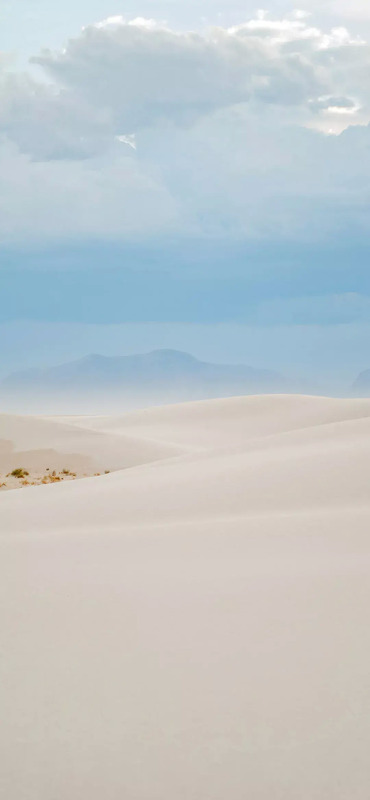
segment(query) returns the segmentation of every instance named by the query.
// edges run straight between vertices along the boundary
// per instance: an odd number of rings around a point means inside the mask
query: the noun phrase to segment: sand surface
[[[13,800],[283,800],[368,800],[370,775],[370,401],[276,396],[227,399],[145,410],[114,418],[34,418],[0,417],[0,471],[9,472],[8,463],[34,470],[56,465],[91,475],[109,469],[111,474],[0,493],[1,692],[2,696],[0,797]]]
[[[180,448],[157,444],[148,440],[142,442],[125,435],[119,437],[114,433],[91,430],[78,427],[61,419],[53,419],[34,417],[14,416],[3,414],[0,418],[0,490],[19,488],[24,482],[12,476],[13,471],[21,468],[27,472],[26,483],[30,485],[34,482],[41,483],[43,478],[49,479],[54,471],[57,478],[69,481],[71,476],[79,478],[131,467],[177,454],[182,452]]]

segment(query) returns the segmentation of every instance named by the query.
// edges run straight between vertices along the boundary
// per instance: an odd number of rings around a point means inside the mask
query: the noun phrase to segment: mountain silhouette
[[[156,350],[150,353],[118,357],[109,357],[101,355],[91,355],[75,361],[43,369],[32,369],[12,374],[0,382],[0,397],[49,397],[86,397],[90,400],[104,396],[132,401],[138,400],[141,406],[144,402],[163,403],[237,395],[263,393],[285,392],[285,379],[276,372],[254,368],[244,365],[229,365],[209,363],[199,360],[190,354],[173,350]]]

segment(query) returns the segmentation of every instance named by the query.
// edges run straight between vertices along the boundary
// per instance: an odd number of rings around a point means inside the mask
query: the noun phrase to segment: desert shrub
[[[22,479],[28,476],[29,474],[29,472],[22,468],[19,468],[15,469],[9,474],[13,477],[20,479]]]

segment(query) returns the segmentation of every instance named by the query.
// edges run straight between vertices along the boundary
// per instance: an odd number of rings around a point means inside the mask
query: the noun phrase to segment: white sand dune
[[[134,800],[272,800],[367,800],[369,795],[370,699],[370,401],[278,396],[220,400],[140,411],[117,418],[0,419],[0,438],[11,441],[17,451],[36,458],[38,449],[70,454],[116,470],[109,475],[61,485],[30,488],[0,495],[1,601],[3,722],[0,741],[2,753],[2,796],[8,800],[116,800],[119,796]]]
[[[60,470],[66,467],[81,474],[86,473],[92,475],[98,471],[121,469],[156,460],[179,453],[180,449],[158,444],[154,442],[133,440],[128,436],[118,440],[116,435],[84,429],[59,421],[34,417],[0,415],[0,475],[20,467],[24,468],[32,473],[43,471],[47,468]]]
[[[342,400],[329,398],[293,395],[267,395],[263,396],[237,397],[224,400],[214,400],[151,408],[127,414],[120,417],[72,417],[60,419],[88,429],[130,435],[140,438],[179,445],[186,449],[207,449],[219,446],[229,447],[257,438],[263,438],[275,434],[349,420],[366,418],[370,416],[370,399],[346,399]]]

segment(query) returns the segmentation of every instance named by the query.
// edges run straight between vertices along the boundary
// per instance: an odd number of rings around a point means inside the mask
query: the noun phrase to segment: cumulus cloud
[[[33,60],[43,67],[54,81],[96,107],[110,110],[119,133],[131,132],[165,118],[179,124],[191,124],[194,119],[220,108],[230,107],[238,103],[253,102],[301,107],[312,113],[316,108],[314,101],[321,96],[343,94],[343,63],[350,72],[345,81],[349,91],[357,88],[354,73],[370,63],[370,50],[359,37],[354,37],[344,28],[335,28],[326,33],[313,26],[301,15],[277,21],[261,13],[257,18],[227,29],[215,28],[204,35],[193,33],[178,33],[156,24],[153,20],[136,19],[127,23],[123,17],[114,17],[100,23],[86,27],[78,38],[70,40],[65,50],[57,53],[45,52]]]
[[[203,237],[320,238],[348,230],[363,235],[368,225],[369,128],[357,125],[370,121],[369,87],[370,46],[340,26],[323,32],[301,11],[282,19],[273,19],[263,13],[237,26],[213,29],[204,34],[175,31],[150,19],[126,20],[119,15],[87,27],[60,52],[45,51],[33,60],[44,69],[45,81],[12,72],[5,63],[0,70],[0,180],[4,190],[0,197],[0,235],[3,240],[29,235],[125,237],[173,235]],[[342,133],[334,138],[320,131]]]
[[[26,74],[18,75],[3,71],[0,75],[0,132],[17,145],[22,152],[29,154],[36,160],[82,159],[92,157],[106,149],[113,134],[109,111],[102,108],[92,108],[82,97],[78,97],[72,92],[66,92],[55,86],[37,82]]]

